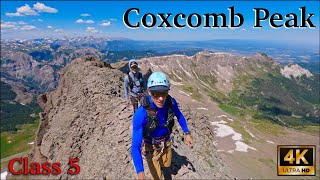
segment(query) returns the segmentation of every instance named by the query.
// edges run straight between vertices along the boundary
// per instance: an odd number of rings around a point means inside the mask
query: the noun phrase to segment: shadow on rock
[[[173,148],[172,150],[172,160],[171,167],[169,168],[164,168],[163,171],[165,180],[166,179],[172,179],[171,175],[177,175],[178,173],[181,175],[187,174],[187,173],[191,171],[196,172],[196,171],[193,165],[186,157],[187,156],[182,156],[177,153]],[[181,167],[186,166],[183,168]]]

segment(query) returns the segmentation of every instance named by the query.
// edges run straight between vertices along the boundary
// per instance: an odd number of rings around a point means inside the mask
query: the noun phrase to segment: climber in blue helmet
[[[161,72],[154,72],[149,76],[147,84],[149,96],[143,99],[142,105],[138,108],[133,117],[132,149],[132,156],[138,179],[145,179],[144,167],[143,164],[141,150],[141,146],[143,146],[142,152],[146,159],[153,179],[164,179],[161,167],[162,168],[169,167],[171,164],[172,155],[171,142],[171,135],[174,124],[174,116],[176,116],[181,127],[185,134],[185,142],[191,149],[193,145],[193,140],[190,132],[188,128],[186,120],[180,110],[175,99],[171,97],[168,93],[170,89],[169,82],[165,74]]]

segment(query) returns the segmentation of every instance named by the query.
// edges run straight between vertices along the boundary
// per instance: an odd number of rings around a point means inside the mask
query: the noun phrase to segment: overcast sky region
[[[268,1],[264,2],[256,1],[252,2],[244,1],[233,2],[223,1],[203,1],[185,2],[181,1],[145,2],[136,2],[98,1],[93,2],[85,1],[1,1],[1,39],[24,39],[58,37],[74,37],[91,35],[101,37],[119,37],[128,38],[136,40],[161,40],[186,41],[203,40],[226,39],[250,39],[278,41],[292,43],[300,43],[314,45],[319,45],[319,1],[313,1],[307,2],[303,1],[287,2]],[[162,22],[157,14],[160,13],[170,13],[172,14],[168,21],[172,25],[174,15],[182,13],[187,17],[194,12],[202,16],[207,13],[226,14],[228,26],[231,19],[228,8],[234,6],[235,13],[239,13],[243,15],[244,19],[243,25],[238,28],[204,28],[202,25],[197,28],[191,28],[187,26],[183,28],[171,27],[173,28],[157,28]],[[286,14],[293,13],[297,15],[297,22],[300,26],[302,17],[300,7],[305,7],[306,11],[306,18],[310,14],[314,14],[310,19],[316,28],[287,28],[283,27],[279,28],[272,28],[268,22],[272,14],[277,13],[281,14],[283,20],[275,21],[276,24],[281,25],[294,16],[286,19]],[[134,29],[127,27],[123,21],[124,13],[131,8],[139,8],[141,14],[137,15],[135,11],[129,13],[129,21],[133,24],[140,22],[144,14],[151,13],[157,17],[157,21],[155,27],[151,28],[146,28],[142,27]],[[263,8],[269,10],[269,18],[261,22],[262,28],[253,28],[255,21],[255,13],[252,8]],[[186,20],[178,19],[179,23],[185,24]],[[147,19],[149,25],[152,22],[149,16]],[[195,17],[191,21],[195,24]],[[260,16],[264,15],[262,11]]]

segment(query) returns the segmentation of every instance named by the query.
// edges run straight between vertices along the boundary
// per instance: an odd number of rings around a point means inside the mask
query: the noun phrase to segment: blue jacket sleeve
[[[181,127],[184,132],[185,133],[189,132],[189,131],[186,120],[184,116],[180,110],[176,101],[173,97],[172,99],[173,103],[174,101],[173,108],[175,115],[176,116]]]
[[[132,147],[131,152],[133,161],[136,171],[137,174],[144,171],[143,162],[141,152],[140,150],[142,142],[143,136],[143,121],[146,116],[145,110],[141,107],[139,108],[138,108],[133,117],[133,121],[132,140]]]
[[[125,76],[124,81],[124,96],[126,100],[129,100],[128,91],[128,85],[129,83],[128,76]]]

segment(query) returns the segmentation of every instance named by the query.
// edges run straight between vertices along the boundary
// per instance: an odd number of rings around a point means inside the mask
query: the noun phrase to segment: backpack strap
[[[128,77],[129,83],[133,82],[132,74],[133,76],[132,72],[129,71],[128,73]]]
[[[165,122],[164,127],[167,127],[169,131],[169,133],[171,133],[174,125],[174,118],[175,114],[173,109],[174,103],[174,101],[173,101],[171,96],[169,95],[167,96],[168,100],[168,109],[166,113],[167,119],[166,124]]]
[[[138,70],[139,76],[138,74],[138,79],[141,80],[142,78],[142,73],[139,71]]]
[[[159,121],[157,116],[157,112],[151,105],[148,98],[146,97],[147,98],[143,98],[141,104],[146,111],[147,113],[147,122],[145,126],[148,128],[144,128],[143,133],[144,138],[150,138],[150,133],[154,131],[159,125]]]
[[[146,111],[147,115],[147,122],[143,131],[143,134],[144,138],[150,138],[150,133],[154,131],[158,126],[160,126],[159,120],[157,114],[157,112],[151,105],[148,98],[147,97],[142,99],[142,103],[141,104]],[[175,115],[173,109],[174,101],[173,101],[171,96],[169,95],[167,96],[168,102],[168,106],[166,114],[167,119],[165,124],[161,126],[168,128],[169,132],[169,134],[171,133],[174,125],[174,117]]]
[[[135,78],[134,74],[130,71],[128,73],[128,77],[130,89],[134,89],[133,88],[135,85]],[[139,70],[137,73],[138,73],[138,80],[140,81],[142,78],[142,74]],[[141,86],[142,85],[138,86],[141,87]]]

